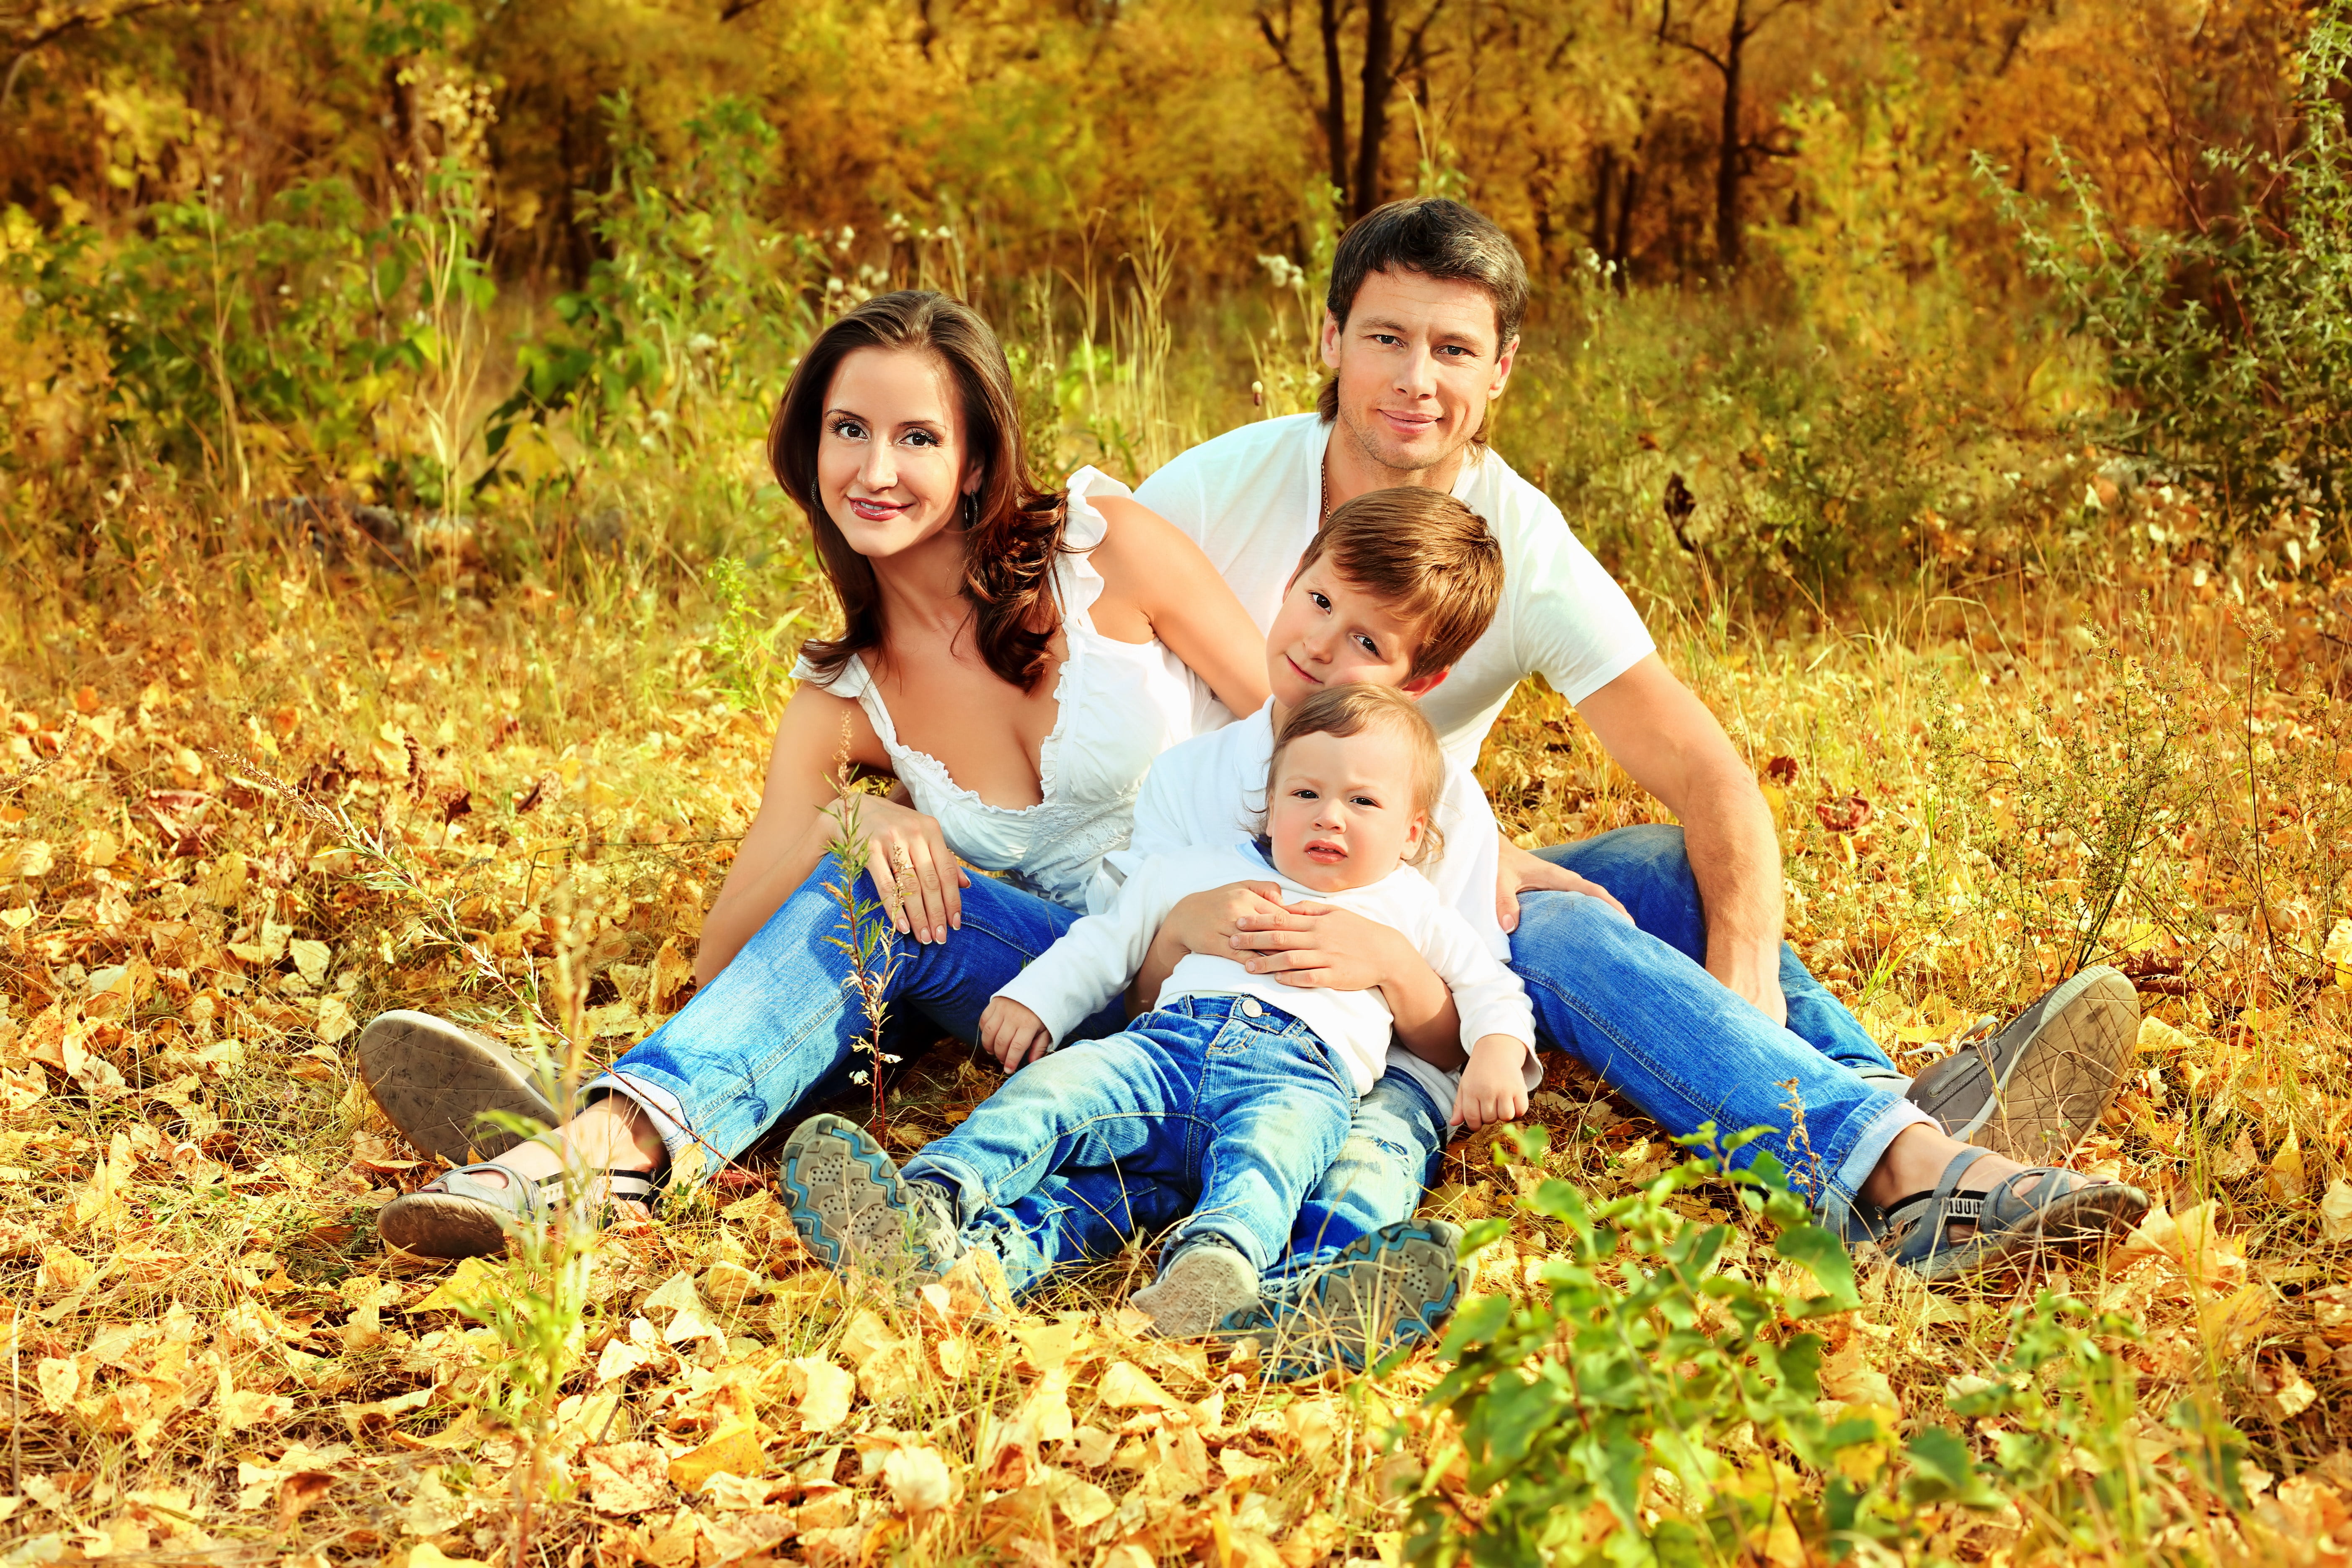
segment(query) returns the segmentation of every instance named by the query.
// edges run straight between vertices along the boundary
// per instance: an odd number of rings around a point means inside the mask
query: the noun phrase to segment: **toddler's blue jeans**
[[[967,1226],[1025,1198],[1049,1173],[1121,1172],[1127,1180],[1172,1186],[1192,1205],[1170,1239],[1169,1254],[1211,1235],[1225,1241],[1264,1272],[1284,1253],[1297,1213],[1347,1138],[1356,1095],[1346,1068],[1306,1024],[1252,997],[1190,996],[1145,1016],[1106,1039],[1075,1042],[1020,1069],[949,1134],[930,1143],[903,1168],[908,1180],[929,1180],[949,1189]]]

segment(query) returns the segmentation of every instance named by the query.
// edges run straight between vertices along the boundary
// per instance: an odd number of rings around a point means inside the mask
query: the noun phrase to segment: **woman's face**
[[[871,560],[895,557],[937,536],[959,517],[966,464],[961,413],[947,367],[937,356],[920,351],[865,348],[846,355],[835,374],[824,410],[816,470],[824,505],[851,549]]]

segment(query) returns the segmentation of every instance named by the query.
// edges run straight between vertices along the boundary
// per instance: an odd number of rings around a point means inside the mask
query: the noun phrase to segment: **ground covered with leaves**
[[[559,1058],[608,1058],[688,1000],[695,931],[755,803],[777,684],[770,654],[641,582],[583,595],[490,582],[461,535],[417,541],[415,570],[379,574],[302,544],[222,554],[133,498],[92,551],[16,588],[30,656],[0,693],[0,1273],[8,1304],[10,1405],[0,1561],[282,1563],[928,1562],[1287,1563],[1486,1555],[1575,1561],[2107,1560],[2352,1563],[2352,926],[2343,922],[2352,742],[2342,707],[2352,591],[2224,572],[2163,540],[2182,502],[2156,490],[2121,498],[2105,570],[2084,580],[1924,581],[1848,628],[1769,638],[1645,605],[1662,643],[1749,752],[1784,827],[1793,941],[1902,1063],[1917,1066],[2084,961],[2120,963],[2147,1010],[2131,1083],[2077,1163],[2143,1185],[2159,1207],[2111,1258],[2067,1271],[1932,1293],[1865,1253],[1847,1273],[1783,1197],[1698,1172],[1634,1109],[1562,1062],[1535,1100],[1544,1141],[1457,1143],[1433,1208],[1474,1225],[1475,1290],[1451,1352],[1302,1386],[1265,1383],[1247,1352],[1151,1340],[1123,1296],[1150,1265],[1142,1247],[1009,1311],[977,1275],[898,1299],[814,1268],[767,1187],[763,1152],[667,1200],[653,1226],[451,1271],[385,1253],[372,1216],[437,1168],[393,1132],[353,1076],[355,1028],[387,1005],[435,1009]],[[1654,817],[1559,699],[1530,686],[1489,742],[1482,770],[1510,831],[1532,845]],[[908,1148],[950,1126],[993,1079],[950,1042],[921,1055],[890,1093],[888,1138]]]

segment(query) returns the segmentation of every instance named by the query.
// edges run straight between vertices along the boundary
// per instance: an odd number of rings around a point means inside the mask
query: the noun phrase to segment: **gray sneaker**
[[[925,1284],[942,1276],[962,1251],[947,1193],[932,1182],[906,1180],[882,1145],[855,1121],[823,1112],[800,1124],[786,1141],[775,1180],[777,1193],[807,1249],[837,1273],[853,1268],[894,1281]]]
[[[501,1155],[521,1140],[517,1135],[479,1120],[486,1112],[503,1111],[551,1127],[564,1120],[522,1063],[506,1047],[442,1018],[416,1011],[394,1010],[379,1015],[363,1029],[355,1047],[360,1076],[381,1109],[411,1143],[459,1167]]]
[[[1352,1242],[1328,1264],[1226,1317],[1218,1329],[1219,1338],[1255,1337],[1262,1342],[1264,1375],[1278,1382],[1313,1377],[1337,1365],[1359,1372],[1401,1347],[1434,1340],[1455,1310],[1464,1286],[1460,1227],[1438,1218],[1415,1218],[1391,1224]]]
[[[1192,1338],[1210,1334],[1229,1314],[1257,1302],[1260,1283],[1256,1270],[1235,1247],[1219,1239],[1202,1238],[1181,1248],[1150,1284],[1132,1293],[1132,1304],[1152,1317],[1156,1331],[1171,1338]]]
[[[1906,1097],[1936,1118],[1951,1136],[2032,1166],[2061,1164],[2098,1120],[2119,1089],[2136,1044],[2139,1017],[2137,992],[2129,979],[2110,965],[2086,969],[2048,992],[1990,1037],[1966,1042],[1917,1077]]]

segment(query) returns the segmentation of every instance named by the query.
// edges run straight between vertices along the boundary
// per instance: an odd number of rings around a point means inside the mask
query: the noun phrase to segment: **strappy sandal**
[[[2070,1153],[2115,1098],[2129,1068],[2140,1019],[2137,991],[2128,978],[2109,965],[2088,967],[2040,997],[2004,1025],[1990,1020],[1919,1075],[1906,1096],[1940,1121],[1950,1136],[2029,1164]]]
[[[617,1169],[576,1173],[563,1172],[531,1179],[494,1160],[447,1171],[415,1192],[388,1202],[378,1213],[378,1234],[386,1244],[422,1257],[454,1258],[500,1253],[513,1229],[547,1223],[571,1182],[603,1182],[604,1194],[597,1205],[597,1223],[604,1224],[614,1202],[653,1203],[657,1182],[649,1173]],[[484,1180],[485,1173],[496,1171],[505,1181]]]
[[[1930,1280],[1944,1280],[2021,1261],[2031,1255],[2077,1257],[2095,1249],[2106,1237],[2137,1223],[2152,1206],[2146,1194],[2127,1184],[2098,1181],[2056,1167],[2031,1167],[2004,1178],[1981,1193],[1961,1194],[1956,1188],[1966,1170],[1991,1152],[1970,1146],[1953,1157],[1932,1192],[1915,1193],[1882,1209],[1858,1203],[1855,1209],[1870,1237],[1887,1249],[1894,1262]],[[1949,1226],[1972,1223],[1976,1232],[1963,1239],[1950,1237]]]

